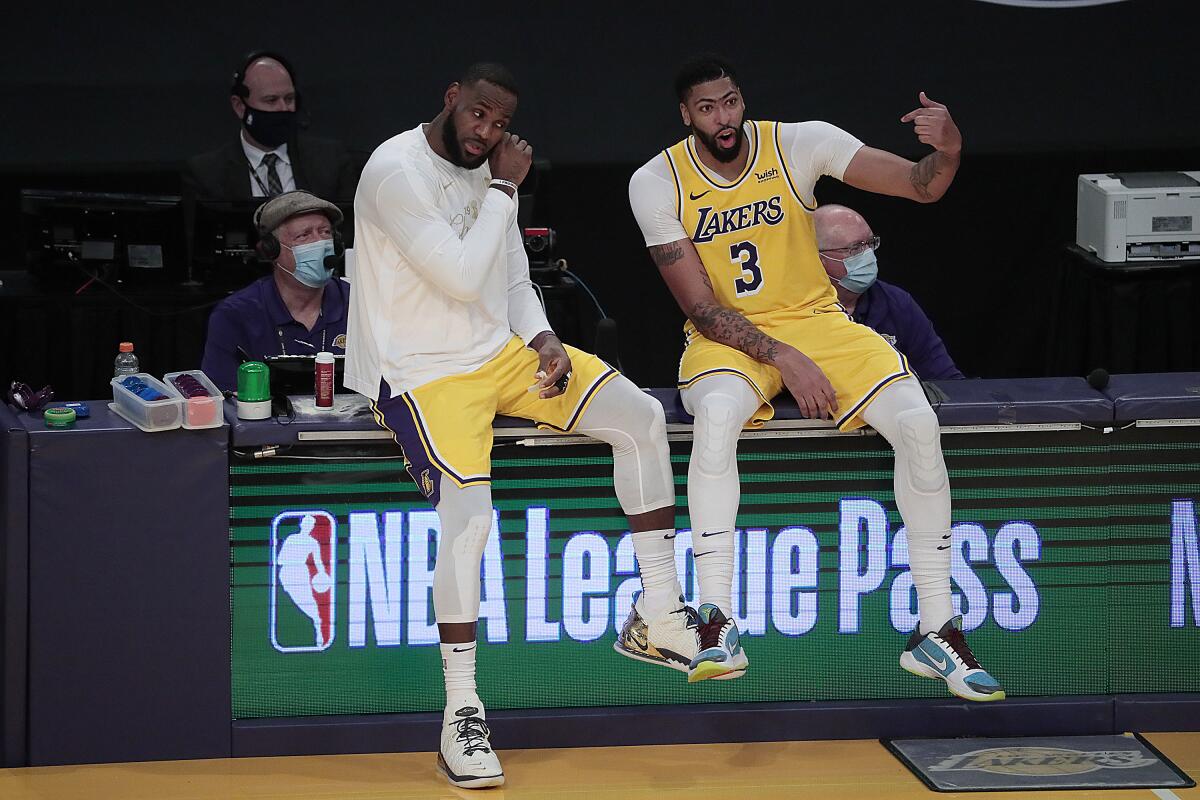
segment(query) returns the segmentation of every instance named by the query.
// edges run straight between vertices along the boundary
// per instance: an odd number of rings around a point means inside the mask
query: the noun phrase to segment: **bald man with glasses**
[[[878,279],[878,266],[875,254],[880,245],[880,237],[874,234],[866,220],[854,210],[840,205],[825,205],[817,208],[813,214],[820,260],[833,285],[839,301],[856,322],[865,325],[881,335],[908,358],[910,367],[922,381],[960,379],[965,377],[955,364],[929,318],[911,294],[899,287]]]

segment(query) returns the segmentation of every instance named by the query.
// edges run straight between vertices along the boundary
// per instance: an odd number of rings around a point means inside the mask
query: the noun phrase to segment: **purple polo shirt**
[[[910,366],[921,380],[939,380],[964,378],[950,357],[943,342],[936,332],[931,321],[908,291],[877,279],[858,300],[853,313],[854,320],[871,328],[891,341],[896,348],[908,358]]]
[[[283,355],[314,355],[322,350],[344,356],[350,284],[339,278],[331,279],[325,286],[320,315],[311,331],[294,319],[281,298],[272,275],[268,275],[229,296],[215,308],[209,319],[202,369],[221,390],[236,391],[236,372],[243,360],[237,350],[238,345],[253,359]]]

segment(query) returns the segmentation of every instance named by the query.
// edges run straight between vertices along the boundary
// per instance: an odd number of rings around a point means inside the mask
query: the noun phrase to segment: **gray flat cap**
[[[306,191],[298,190],[278,195],[259,206],[254,215],[254,223],[260,234],[271,233],[288,219],[299,214],[314,212],[325,214],[335,226],[340,225],[343,220],[343,214],[337,206]]]

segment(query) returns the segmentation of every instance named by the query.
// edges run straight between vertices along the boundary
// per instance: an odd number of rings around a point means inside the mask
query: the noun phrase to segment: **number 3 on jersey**
[[[743,274],[735,280],[736,297],[750,296],[758,293],[763,286],[763,277],[758,262],[758,250],[752,242],[746,241],[730,245],[730,256],[733,263],[740,266]]]

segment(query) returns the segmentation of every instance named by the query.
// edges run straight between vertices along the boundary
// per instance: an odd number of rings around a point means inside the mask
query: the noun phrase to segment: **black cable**
[[[563,273],[577,282],[585,291],[592,300],[599,312],[602,318],[608,318],[607,314],[604,310],[596,296],[584,281],[577,275],[565,267],[565,260],[563,260],[560,268]]]

